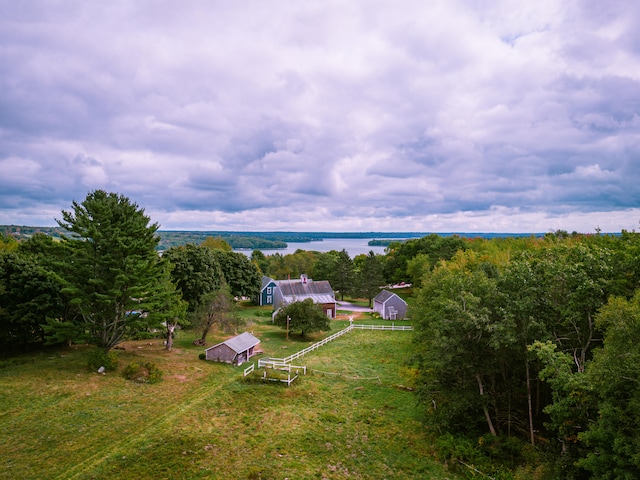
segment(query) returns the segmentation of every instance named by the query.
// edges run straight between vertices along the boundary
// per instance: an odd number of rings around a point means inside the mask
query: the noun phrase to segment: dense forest
[[[424,425],[433,436],[435,456],[455,469],[492,478],[640,479],[640,472],[640,346],[640,234],[633,232],[586,235],[561,231],[541,235],[470,239],[432,234],[416,239],[391,240],[384,255],[359,255],[352,259],[345,250],[324,253],[300,250],[290,255],[265,255],[255,248],[250,258],[233,251],[225,239],[216,235],[193,238],[191,242],[167,247],[163,255],[156,254],[162,235],[140,209],[125,198],[98,190],[63,214],[59,227],[73,234],[58,240],[44,230],[16,238],[13,232],[0,234],[0,345],[5,355],[50,344],[88,342],[100,347],[106,356],[120,341],[160,330],[169,340],[176,325],[199,329],[203,343],[212,323],[232,330],[238,326],[233,304],[240,298],[255,298],[262,274],[278,279],[306,274],[317,280],[329,280],[339,297],[373,298],[383,285],[401,282],[413,284],[408,295],[418,354],[407,359],[407,367],[415,371],[415,397],[424,410]]]

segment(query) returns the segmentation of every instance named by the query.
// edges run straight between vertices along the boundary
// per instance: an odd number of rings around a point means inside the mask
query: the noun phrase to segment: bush
[[[143,331],[139,331],[132,335],[131,339],[134,340],[147,340],[152,339],[159,338],[165,333],[163,332],[157,332]]]
[[[117,369],[119,361],[117,354],[114,352],[104,352],[102,349],[94,348],[89,352],[87,365],[90,371],[97,371],[100,367],[104,367],[106,371],[114,371]]]
[[[123,375],[126,379],[131,380],[137,383],[156,383],[160,381],[162,376],[162,372],[154,363],[148,362],[140,364],[135,362],[128,365],[123,371]]]
[[[206,360],[206,354],[204,353],[200,353],[198,357],[201,360]]]

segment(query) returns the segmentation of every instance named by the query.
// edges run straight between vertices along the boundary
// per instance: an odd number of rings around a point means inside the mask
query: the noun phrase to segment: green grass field
[[[354,331],[294,362],[308,367],[308,374],[299,378],[291,387],[241,377],[244,368],[198,360],[203,348],[190,345],[195,335],[189,332],[180,332],[173,352],[166,352],[160,340],[129,342],[119,353],[121,371],[130,362],[152,361],[163,371],[163,380],[155,384],[137,384],[124,379],[118,371],[104,375],[86,370],[87,347],[81,346],[13,358],[3,362],[0,371],[0,449],[2,453],[0,479],[286,479],[307,479],[458,478],[433,461],[431,444],[421,424],[413,392],[409,390],[415,374],[407,362],[412,352],[411,332],[380,332]],[[270,317],[245,315],[248,329],[261,339],[265,356],[286,356],[323,337],[285,339],[283,331],[270,325]],[[210,346],[225,338],[212,332],[208,340]],[[349,322],[336,321],[331,334]]]

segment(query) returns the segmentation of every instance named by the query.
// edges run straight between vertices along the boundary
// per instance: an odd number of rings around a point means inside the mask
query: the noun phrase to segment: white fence
[[[351,327],[352,329],[369,330],[380,330],[403,331],[413,331],[413,326],[408,326],[403,325],[401,326],[397,326],[393,324],[391,325],[372,325],[356,324],[352,324]]]
[[[298,377],[301,370],[305,376],[306,374],[306,366],[285,365],[269,364],[269,362],[263,362],[263,375],[262,379],[265,381],[277,381],[286,383],[289,387]],[[279,372],[274,375],[268,373],[269,370],[276,372]],[[286,372],[287,376],[285,379],[283,371]],[[293,370],[293,376],[291,375]]]
[[[260,368],[264,365],[279,366],[286,365],[292,361],[303,356],[308,353],[315,350],[320,347],[353,330],[353,329],[368,330],[379,330],[402,331],[412,331],[414,327],[410,326],[382,325],[375,325],[353,324],[353,323],[344,329],[304,349],[284,358],[274,358],[272,357],[264,360],[260,359],[258,362],[258,368]]]

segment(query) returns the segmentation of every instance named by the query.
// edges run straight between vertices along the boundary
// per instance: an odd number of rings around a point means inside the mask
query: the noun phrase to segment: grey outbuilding
[[[205,354],[206,360],[222,362],[239,365],[248,360],[256,353],[256,347],[260,342],[260,340],[247,331],[239,335],[206,349]]]
[[[378,312],[383,319],[388,320],[401,320],[406,318],[407,314],[407,303],[398,295],[387,290],[382,290],[374,299],[374,311]]]

